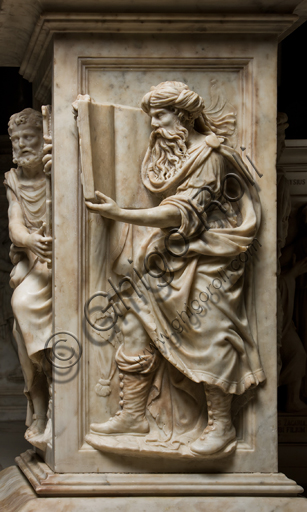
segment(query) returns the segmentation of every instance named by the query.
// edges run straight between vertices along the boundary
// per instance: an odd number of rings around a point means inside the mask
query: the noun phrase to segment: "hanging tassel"
[[[99,380],[95,387],[95,391],[98,396],[100,396],[105,397],[110,395],[111,393],[111,391],[110,380],[99,379]]]

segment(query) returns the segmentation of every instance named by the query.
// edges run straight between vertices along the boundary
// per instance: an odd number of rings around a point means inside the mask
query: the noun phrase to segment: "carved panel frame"
[[[55,331],[65,328],[75,333],[82,342],[84,351],[77,378],[65,384],[55,383],[55,427],[54,466],[51,457],[49,462],[56,472],[79,472],[104,471],[139,472],[201,472],[222,471],[253,472],[265,467],[268,472],[277,471],[276,441],[276,430],[268,425],[268,436],[263,445],[260,440],[261,424],[267,418],[262,401],[265,389],[258,390],[261,397],[248,404],[242,417],[241,431],[245,432],[239,441],[237,452],[233,462],[207,462],[186,468],[183,463],[165,464],[161,470],[161,463],[137,459],[126,461],[117,456],[111,457],[95,451],[84,442],[84,437],[88,430],[87,418],[88,404],[88,344],[84,338],[83,307],[86,296],[87,268],[87,253],[86,240],[87,220],[84,208],[80,180],[70,183],[79,165],[76,127],[73,119],[66,124],[65,117],[70,108],[69,101],[74,100],[78,93],[84,94],[88,92],[88,78],[90,70],[99,68],[106,71],[115,69],[130,72],[134,70],[165,69],[208,71],[216,70],[238,72],[240,76],[242,105],[248,106],[241,114],[242,138],[239,143],[246,147],[252,160],[261,165],[264,161],[259,152],[261,144],[256,129],[262,109],[259,88],[259,64],[255,65],[255,59],[259,59],[259,48],[263,41],[255,39],[255,45],[232,54],[221,57],[218,50],[215,58],[195,58],[192,54],[176,58],[172,56],[162,58],[136,55],[128,57],[117,54],[111,57],[101,55],[103,46],[98,35],[87,41],[86,52],[82,53],[74,36],[56,36],[54,57],[58,61],[54,68],[53,87],[53,97],[55,117],[55,178],[54,182],[55,214],[54,224],[56,241],[55,246],[54,287],[55,315]],[[64,260],[63,244],[68,232],[63,226],[68,222],[73,242],[70,249],[72,256],[69,266]],[[65,152],[71,167],[75,167],[75,172],[71,170],[65,179],[60,176]],[[265,40],[272,62],[276,65],[274,52],[275,40],[269,37]],[[69,73],[65,91],[58,81],[60,75],[68,67]],[[270,396],[275,397],[276,374],[270,371]],[[274,173],[274,155],[271,151],[267,159],[266,170]],[[71,315],[68,319],[60,311],[71,298]],[[272,288],[274,288],[272,250],[268,257]],[[61,140],[66,130],[69,146],[63,147]],[[274,76],[268,73],[268,84],[275,89]],[[68,198],[67,209],[63,210],[64,187]],[[72,294],[65,291],[66,282],[72,282]],[[269,324],[274,332],[275,320],[268,319],[264,324]],[[266,333],[266,343],[273,334],[273,346],[275,342],[273,333]],[[274,108],[268,114],[270,123],[274,117]],[[60,415],[61,411],[70,416],[66,421]],[[270,205],[268,217],[275,217]],[[266,450],[275,455],[267,458],[265,454]],[[274,348],[265,355],[271,354],[274,363]],[[67,397],[71,392],[71,402],[67,405]],[[270,175],[269,179],[274,181],[275,176]],[[276,425],[273,418],[270,425]],[[166,43],[171,39],[168,35]],[[259,450],[263,453],[259,458]]]

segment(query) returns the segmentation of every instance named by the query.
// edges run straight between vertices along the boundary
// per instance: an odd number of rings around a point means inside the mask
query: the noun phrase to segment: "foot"
[[[124,434],[137,435],[146,435],[149,431],[149,425],[147,419],[144,417],[137,417],[128,413],[124,411],[118,411],[115,416],[110,418],[107,422],[103,423],[94,423],[90,425],[90,429],[91,433],[96,434],[104,435],[111,434],[116,434],[120,435]]]
[[[25,439],[28,440],[36,436],[43,434],[45,431],[47,420],[46,416],[41,416],[34,414],[33,416],[33,420],[34,420],[31,425],[27,430],[25,433]]]
[[[229,447],[236,439],[236,432],[234,427],[228,421],[226,425],[224,423],[215,421],[212,426],[210,425],[207,426],[200,438],[193,442],[190,448],[192,452],[206,456],[216,454]]]

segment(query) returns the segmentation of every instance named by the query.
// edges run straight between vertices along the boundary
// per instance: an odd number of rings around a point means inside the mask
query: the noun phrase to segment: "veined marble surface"
[[[307,500],[303,498],[245,497],[222,497],[218,496],[204,497],[115,497],[61,498],[42,498],[37,496],[26,479],[16,467],[10,467],[0,473],[0,482],[2,489],[0,500],[0,505],[5,512],[51,512],[55,510],[59,512],[94,512],[98,511],[111,512],[123,510],[127,512],[170,512],[174,510],[181,512],[188,510],[192,512],[236,512],[240,511],[263,512],[307,512]]]
[[[46,16],[38,26],[24,60],[22,72],[34,79],[35,98],[42,98],[52,76],[54,130],[53,217],[53,308],[55,334],[70,333],[80,348],[80,360],[67,371],[54,371],[54,442],[45,456],[45,463],[20,456],[19,465],[41,492],[52,480],[59,487],[70,491],[73,484],[78,487],[79,474],[90,486],[97,473],[98,487],[104,479],[117,483],[122,480],[121,488],[134,479],[155,483],[161,480],[163,489],[174,473],[176,478],[199,475],[198,483],[205,479],[228,480],[238,473],[248,475],[231,484],[232,491],[239,482],[245,487],[245,478],[256,478],[256,493],[262,493],[266,482],[271,481],[266,490],[270,492],[300,492],[296,485],[277,473],[276,392],[276,340],[272,334],[276,330],[275,171],[276,149],[276,36],[288,28],[295,19],[287,16],[248,18],[249,28],[255,20],[254,33],[250,34],[241,19],[229,15],[225,24],[211,17],[210,34],[203,23],[200,32],[196,31],[198,20],[194,20],[193,29],[179,16],[163,34],[163,19],[121,18],[121,33],[113,31],[119,19],[100,16],[97,31],[108,30],[113,33],[92,33],[95,20],[85,15],[87,34],[62,33],[65,17],[70,31],[79,30],[83,16]],[[205,379],[195,377],[198,369],[182,365],[180,359],[149,354],[138,372],[133,367],[135,354],[132,341],[135,336],[137,351],[142,338],[156,327],[159,315],[153,300],[142,329],[137,322],[129,322],[111,339],[87,326],[84,309],[85,302],[99,290],[106,291],[105,282],[118,276],[125,279],[128,263],[135,265],[134,256],[145,244],[147,235],[130,236],[128,228],[118,229],[109,243],[107,227],[114,221],[128,224],[139,206],[133,200],[128,206],[120,203],[126,217],[106,198],[98,195],[107,210],[120,214],[107,221],[94,213],[98,205],[84,205],[80,173],[78,130],[71,108],[79,94],[88,95],[98,104],[106,103],[139,110],[142,98],[152,86],[167,81],[182,82],[203,98],[206,108],[218,114],[225,108],[229,127],[236,116],[236,126],[229,141],[221,140],[226,134],[216,131],[192,131],[190,114],[149,104],[147,110],[152,124],[166,117],[170,128],[177,118],[187,123],[189,150],[201,146],[217,157],[218,164],[211,169],[215,184],[224,164],[225,146],[230,146],[244,170],[245,196],[227,233],[231,237],[236,226],[240,228],[249,217],[251,230],[259,240],[260,246],[249,263],[257,278],[246,289],[246,308],[254,312],[246,322],[243,303],[227,310],[228,316],[241,317],[242,323],[234,328],[232,341],[244,359],[244,349],[235,335],[242,331],[242,324],[253,333],[251,372],[235,383],[230,379],[218,380],[216,373],[206,390],[200,383]],[[170,430],[163,429],[167,439],[150,439],[159,444],[158,457],[146,458],[141,448],[133,450],[133,434],[137,445],[142,434],[154,433],[153,421],[162,428],[171,418],[172,428],[188,423],[193,418],[193,440],[178,436],[171,448],[174,452],[190,441],[194,459],[169,457],[163,442],[171,444]],[[145,408],[173,383],[190,397],[195,395],[194,383],[201,395],[193,401],[180,402],[178,417],[173,416],[174,394],[151,414]],[[116,413],[127,406],[127,399],[138,409],[137,421],[119,433]],[[179,227],[178,210],[168,207],[158,223],[145,225],[155,228]],[[189,508],[218,507],[220,498],[194,498]],[[169,373],[169,381],[161,379],[152,386],[154,371],[164,369],[169,363],[177,370]],[[143,177],[148,189],[156,185],[149,154]],[[96,128],[96,141],[105,154],[110,133]],[[136,186],[125,179],[116,190],[124,201]],[[145,507],[142,501],[117,501],[113,498],[103,506]],[[173,506],[174,500],[159,501],[146,499],[146,510]],[[220,247],[221,259],[226,250],[239,245],[246,249],[246,233],[231,243]],[[224,371],[226,355],[217,348],[211,362]],[[262,500],[263,507],[291,507],[288,500],[271,502]],[[256,188],[261,199],[262,221],[258,224],[258,207],[252,197]],[[136,122],[127,122],[125,138],[136,136]],[[242,392],[263,380],[262,365],[267,379],[254,394]],[[225,314],[222,320],[208,321],[208,331],[224,326]],[[171,181],[173,169],[164,165],[160,178]],[[214,430],[218,416],[217,409],[223,416],[221,435]],[[187,510],[187,498],[183,497],[175,500],[175,507]],[[244,404],[232,400],[233,408],[230,413],[230,398],[237,393],[245,398]],[[111,134],[124,130],[110,116]],[[203,439],[207,434],[211,437],[210,453],[203,449]],[[234,498],[229,507],[246,506],[243,498]],[[105,449],[109,438],[116,443],[117,453]],[[189,35],[183,38],[177,31],[182,22]],[[205,423],[197,421],[197,412],[202,405]],[[229,448],[231,452],[220,458],[210,456]],[[182,321],[183,306],[178,298],[178,313]],[[226,433],[226,445],[215,446]],[[119,441],[116,434],[127,434],[129,443],[125,443],[125,435]],[[176,289],[187,291],[186,281]],[[158,492],[150,484],[146,492]],[[186,155],[182,144],[178,155]],[[189,274],[192,291],[194,273]],[[110,175],[110,168],[105,165],[104,173]],[[225,29],[223,34],[218,33],[220,25]],[[204,433],[207,416],[209,429]],[[26,492],[30,502],[34,495]],[[195,184],[199,189],[205,180]],[[262,364],[257,360],[258,349]],[[186,381],[179,380],[184,373]]]
[[[92,466],[101,471],[121,471],[123,459],[117,453],[105,453],[89,447],[87,435],[96,436],[94,424],[102,425],[120,409],[120,372],[111,373],[117,344],[109,343],[105,335],[86,325],[86,331],[81,327],[84,320],[83,304],[98,290],[105,290],[102,276],[114,278],[101,255],[106,253],[107,241],[103,218],[94,214],[87,214],[83,204],[82,188],[76,173],[79,166],[77,125],[71,113],[71,106],[79,94],[88,94],[97,105],[106,103],[139,109],[142,97],[149,91],[151,86],[167,80],[174,80],[186,83],[204,99],[207,108],[219,98],[223,98],[228,114],[236,113],[237,124],[230,143],[240,154],[257,182],[262,205],[262,222],[258,238],[261,245],[254,259],[256,278],[255,283],[259,352],[267,379],[266,385],[259,387],[256,399],[249,401],[236,418],[238,445],[235,454],[226,460],[205,461],[197,457],[188,463],[165,458],[151,459],[142,456],[142,450],[136,452],[139,457],[124,456],[125,471],[141,472],[152,471],[195,471],[276,471],[276,410],[273,406],[276,394],[276,351],[271,335],[275,328],[274,315],[268,314],[268,304],[275,309],[275,250],[272,235],[275,229],[274,191],[275,175],[276,110],[274,106],[275,88],[275,39],[270,36],[250,40],[248,36],[227,37],[194,35],[183,41],[177,35],[135,35],[131,46],[131,35],[114,35],[84,36],[82,41],[74,35],[58,36],[55,41],[54,96],[54,217],[55,252],[54,283],[55,331],[65,330],[79,336],[84,349],[79,364],[71,370],[72,378],[55,381],[55,410],[66,410],[66,415],[55,414],[55,428],[57,440],[55,471],[91,471]],[[135,189],[128,181],[119,190],[123,200]],[[98,134],[107,132],[97,129],[99,148],[102,152],[108,136],[101,138]],[[98,434],[95,448],[104,444],[107,437]],[[250,158],[263,177],[259,177],[245,155]],[[117,242],[128,234],[119,232],[115,233]],[[122,258],[121,263],[131,267],[127,259]],[[133,439],[129,440],[129,446],[133,446]]]

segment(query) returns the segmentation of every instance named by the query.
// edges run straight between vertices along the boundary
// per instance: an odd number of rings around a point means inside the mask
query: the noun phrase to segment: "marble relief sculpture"
[[[284,408],[287,413],[307,412],[307,405],[301,398],[302,381],[306,372],[306,365],[307,355],[294,320],[294,315],[297,280],[303,280],[307,270],[307,259],[304,249],[302,224],[300,220],[300,213],[290,218],[292,209],[289,183],[282,168],[277,167],[277,227],[278,271],[278,334],[280,375],[278,384],[285,387],[286,393]],[[288,118],[286,114],[279,112],[277,120],[277,131],[278,139],[277,162],[281,156],[283,150]],[[304,212],[304,206],[300,211]]]
[[[295,215],[291,223],[291,227],[288,232],[288,219],[286,205],[287,196],[289,192],[286,178],[283,180],[280,176],[278,186],[278,199],[280,203],[279,209],[285,208],[281,213],[281,222],[286,224],[286,228],[285,247],[282,249],[280,259],[280,273],[278,281],[279,289],[280,306],[282,309],[282,329],[280,355],[281,355],[281,367],[279,385],[286,387],[286,394],[284,408],[286,412],[299,413],[307,413],[307,405],[302,399],[302,382],[306,373],[307,354],[301,337],[302,333],[297,327],[299,324],[296,309],[296,301],[299,294],[298,284],[302,283],[307,272],[307,259],[304,250],[302,235],[304,231],[298,229],[300,225],[299,220],[300,213]]]
[[[184,445],[192,457],[222,457],[235,452],[237,442],[231,409],[234,397],[242,397],[248,389],[255,387],[265,380],[258,349],[256,314],[253,296],[253,264],[248,255],[257,235],[261,219],[261,205],[255,182],[238,153],[226,143],[234,128],[235,118],[233,114],[210,116],[201,97],[184,83],[168,81],[151,88],[142,101],[142,109],[150,117],[152,132],[140,172],[143,186],[158,205],[150,208],[120,207],[116,201],[101,191],[96,191],[96,201],[85,201],[88,210],[116,224],[133,226],[134,248],[132,264],[133,279],[120,270],[125,250],[124,245],[113,267],[120,283],[103,292],[108,301],[104,322],[109,321],[120,329],[115,358],[119,374],[119,411],[105,422],[91,424],[87,442],[102,450],[118,449],[125,453],[124,441],[120,449],[120,437],[140,439],[145,436],[147,444],[160,443],[161,447]],[[136,182],[127,182],[127,191],[136,186]],[[164,434],[163,443],[152,426]]]
[[[298,277],[296,284],[296,293],[294,310],[295,312],[295,326],[296,324],[298,334],[302,342],[306,356],[306,363],[301,390],[301,395],[305,405],[305,412],[307,412],[307,403],[306,405],[307,397],[307,325],[305,312],[305,308],[307,301],[307,295],[306,291],[307,287],[307,272],[302,272]],[[297,225],[297,237],[295,243],[296,260],[299,262],[305,262],[304,270],[307,270],[307,204],[305,203],[299,207],[296,217]]]
[[[49,395],[49,388],[51,381],[51,371],[50,366],[44,354],[45,344],[51,334],[52,318],[51,271],[46,264],[51,264],[51,237],[45,237],[46,195],[46,173],[49,173],[51,164],[50,145],[44,147],[42,114],[30,108],[28,108],[10,117],[8,130],[12,142],[13,154],[13,162],[18,165],[5,174],[5,183],[9,205],[9,232],[12,243],[10,251],[10,256],[14,267],[11,273],[10,285],[14,290],[12,297],[12,306],[14,317],[13,333],[17,343],[19,357],[25,381],[25,393],[28,399],[28,409],[26,423],[28,427],[25,436],[28,441],[36,446],[45,447],[45,441]]]

